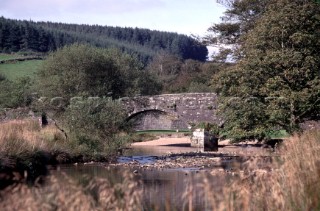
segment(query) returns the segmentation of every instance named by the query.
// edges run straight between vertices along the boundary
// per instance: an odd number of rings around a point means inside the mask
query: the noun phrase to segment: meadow
[[[13,81],[17,79],[18,78],[24,77],[28,77],[33,78],[39,70],[43,62],[42,60],[28,60],[24,61],[18,61],[7,63],[0,64],[0,74],[4,75],[7,79]]]

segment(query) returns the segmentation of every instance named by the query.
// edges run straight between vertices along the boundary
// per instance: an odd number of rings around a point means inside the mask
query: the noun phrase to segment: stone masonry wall
[[[187,129],[191,124],[195,124],[201,122],[211,122],[219,124],[222,120],[216,116],[217,96],[215,93],[183,93],[181,94],[169,94],[150,96],[142,96],[130,98],[122,98],[121,101],[125,107],[128,113],[128,119],[135,123],[137,130],[151,129]],[[158,113],[153,116],[152,112]]]

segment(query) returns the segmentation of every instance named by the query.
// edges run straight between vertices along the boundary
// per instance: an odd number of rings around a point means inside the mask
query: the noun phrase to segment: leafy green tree
[[[69,99],[75,96],[104,96],[109,92],[113,91],[113,86],[116,86],[117,79],[120,79],[120,75],[111,59],[107,58],[101,50],[86,45],[76,44],[77,45],[67,46],[51,54],[47,59],[42,69],[39,74],[41,85],[40,83],[42,93],[47,97],[61,97]],[[115,96],[121,94],[116,92],[112,94]]]
[[[123,89],[123,96],[147,95],[158,94],[162,90],[162,86],[154,74],[144,69],[142,64],[136,56],[127,54],[120,51],[116,49],[112,49],[107,51],[108,57],[112,58],[116,66],[120,73],[123,83],[121,89]]]
[[[208,35],[203,38],[204,43],[208,45],[219,45],[221,54],[220,52],[213,56],[214,61],[224,61],[228,55],[232,55],[236,59],[241,57],[241,50],[239,53],[239,47],[243,41],[241,39],[243,35],[244,35],[254,27],[257,21],[265,11],[266,6],[269,0],[217,0],[217,2],[223,5],[227,8],[225,13],[223,17],[221,17],[221,22],[213,24],[208,30]],[[229,47],[225,49],[224,45],[228,45]],[[230,46],[234,46],[231,49]]]
[[[99,49],[88,45],[80,44],[69,45],[51,54],[48,58],[39,74],[40,82],[40,90],[42,90],[42,94],[47,97],[62,97],[68,100],[73,97],[78,96],[97,96],[101,97],[106,96],[110,96],[116,98],[138,94],[145,94],[141,92],[146,84],[140,84],[141,77],[149,77],[148,73],[143,76],[140,73],[142,67],[138,61],[129,55],[121,53],[116,50]],[[150,80],[149,85],[151,86],[154,81]]]
[[[31,102],[31,82],[30,78],[26,77],[24,78],[20,78],[13,82],[5,78],[5,76],[1,75],[0,76],[0,108],[16,108],[20,106],[28,106]]]
[[[68,107],[64,115],[65,122],[68,129],[68,137],[70,137],[69,141],[73,142],[78,149],[83,153],[93,154],[96,153],[112,154],[116,153],[118,149],[124,147],[128,140],[126,136],[120,133],[128,128],[125,127],[126,114],[119,101],[113,101],[109,98],[89,97],[91,98],[80,98],[74,99]]]
[[[320,55],[319,51],[320,41],[320,7],[314,1],[290,0],[275,0],[269,2],[266,11],[256,23],[253,29],[242,37],[244,41],[241,48],[244,56],[234,68],[215,77],[213,82],[215,89],[221,96],[220,112],[226,117],[225,129],[229,136],[239,139],[244,138],[266,138],[269,130],[282,129],[292,132],[298,128],[299,123],[308,119],[319,118],[320,114]]]
[[[239,44],[241,36],[245,34],[255,26],[256,22],[265,11],[266,6],[269,0],[218,0],[218,3],[222,4],[228,8],[221,19],[222,21],[221,23],[213,24],[208,30],[208,32],[213,32],[212,36],[209,36],[209,41],[216,43],[223,44]]]

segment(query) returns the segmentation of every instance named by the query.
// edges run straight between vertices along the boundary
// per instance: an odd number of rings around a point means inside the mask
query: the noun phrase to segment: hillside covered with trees
[[[0,52],[8,53],[15,52],[47,52],[54,51],[61,47],[75,43],[88,43],[96,47],[107,48],[111,47],[120,49],[124,52],[136,55],[146,65],[156,55],[161,52],[176,56],[182,59],[192,59],[202,61],[206,60],[208,52],[207,47],[189,36],[168,32],[163,32],[146,29],[132,28],[127,28],[93,25],[85,25],[44,22],[40,22],[13,20],[0,17]]]

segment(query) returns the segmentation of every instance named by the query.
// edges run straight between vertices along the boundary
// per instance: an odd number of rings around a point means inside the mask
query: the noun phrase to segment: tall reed
[[[284,141],[283,145],[279,149],[279,157],[275,157],[272,164],[266,168],[270,170],[257,169],[257,163],[255,159],[251,160],[243,171],[234,173],[239,177],[234,177],[229,183],[225,185],[222,191],[216,192],[216,188],[212,186],[210,180],[203,178],[202,183],[196,184],[202,187],[204,197],[207,202],[207,208],[214,210],[320,210],[320,131],[309,131],[300,136],[296,135]],[[188,198],[185,202],[188,203]]]
[[[24,184],[19,184],[13,187],[8,188],[0,193],[0,206],[2,211],[21,210],[44,210],[48,211],[59,210],[84,211],[125,210],[131,211],[142,210],[141,202],[142,196],[142,192],[139,188],[138,182],[134,181],[133,174],[128,172],[122,174],[123,179],[122,183],[112,184],[106,179],[102,178],[92,178],[87,185],[82,185],[78,183],[70,177],[65,174],[63,179],[53,175],[48,177],[46,187],[29,187]]]

